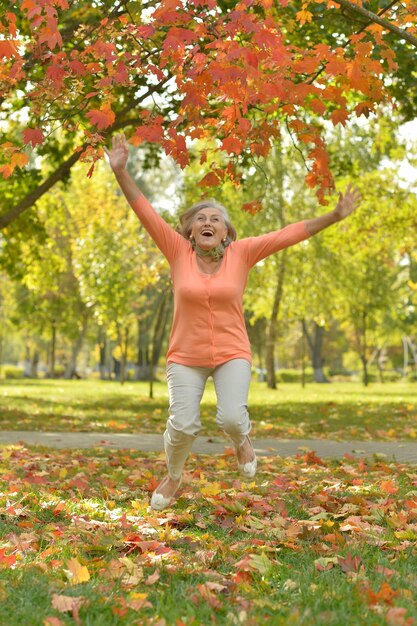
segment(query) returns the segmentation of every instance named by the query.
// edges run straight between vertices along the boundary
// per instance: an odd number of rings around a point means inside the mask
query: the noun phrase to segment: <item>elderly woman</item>
[[[180,484],[184,465],[200,427],[200,403],[208,377],[212,375],[217,397],[217,424],[232,440],[236,449],[238,467],[244,478],[254,478],[256,471],[257,461],[249,435],[251,428],[247,407],[247,402],[251,373],[251,351],[242,309],[242,298],[249,271],[258,262],[271,254],[300,242],[348,216],[360,202],[359,192],[349,186],[345,194],[340,196],[335,210],[316,218],[292,224],[278,231],[236,241],[236,233],[223,206],[212,200],[206,200],[191,207],[180,219],[180,232],[176,232],[152,208],[126,170],[128,150],[124,135],[113,137],[112,150],[106,150],[112,169],[123,192],[139,219],[170,264],[174,295],[174,315],[167,356],[167,377],[169,393],[169,417],[164,437],[168,473],[152,494],[151,507],[160,511],[171,504]]]

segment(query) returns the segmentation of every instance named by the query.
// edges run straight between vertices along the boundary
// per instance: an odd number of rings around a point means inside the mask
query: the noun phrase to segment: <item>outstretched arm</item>
[[[305,223],[306,229],[310,236],[314,235],[322,230],[335,223],[344,219],[354,211],[359,206],[361,199],[360,191],[350,183],[347,188],[345,194],[340,193],[336,208],[332,211],[319,217],[304,221]]]
[[[127,200],[131,204],[141,196],[144,196],[128,172],[126,166],[128,158],[128,149],[126,139],[123,134],[119,134],[112,137],[112,149],[110,150],[104,147],[106,153],[111,167],[120,186]]]
[[[178,254],[185,241],[152,207],[126,169],[128,157],[128,149],[126,139],[123,134],[119,134],[112,137],[112,150],[105,149],[109,162],[121,189],[132,208],[141,222],[165,257],[171,262]]]

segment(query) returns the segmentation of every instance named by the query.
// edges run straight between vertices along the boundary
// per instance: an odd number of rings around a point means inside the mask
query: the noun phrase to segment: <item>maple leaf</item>
[[[323,557],[319,558],[314,561],[315,569],[318,571],[328,571],[337,565],[339,557]]]
[[[199,186],[218,186],[221,182],[217,175],[213,172],[209,172],[209,173],[205,175],[203,179],[199,182]]]
[[[365,589],[367,593],[368,602],[371,606],[383,603],[391,605],[394,597],[398,596],[398,592],[392,588],[384,581],[381,586],[378,592],[374,592],[368,583],[367,587]]]
[[[34,148],[37,144],[42,144],[44,139],[43,132],[38,128],[28,128],[23,131],[23,139],[25,144],[31,143]]]
[[[263,207],[261,202],[255,200],[250,202],[242,204],[242,210],[251,214],[252,215],[254,215],[262,210]]]
[[[60,83],[62,82],[66,75],[66,71],[65,68],[56,63],[48,66],[46,72],[46,76],[55,82]]]
[[[299,21],[301,25],[303,25],[307,22],[311,22],[312,20],[313,14],[309,11],[304,8],[301,11],[297,12],[296,17],[297,21]]]
[[[353,557],[349,552],[345,558],[339,557],[338,559],[338,563],[341,568],[343,572],[357,572],[363,560],[358,556]]]
[[[407,609],[400,607],[393,607],[389,609],[385,615],[385,619],[388,625],[389,626],[410,626],[415,623],[412,617],[406,619]]]
[[[245,144],[239,139],[235,137],[229,137],[222,140],[221,148],[225,151],[230,154],[234,153],[235,154],[240,154]]]
[[[86,582],[90,579],[90,575],[88,570],[86,566],[81,565],[76,558],[72,558],[66,562],[67,570],[65,570],[68,578],[71,585],[74,585]]]
[[[346,125],[346,122],[349,116],[349,114],[347,110],[341,109],[337,109],[332,112],[330,116],[333,124],[335,126],[340,123],[344,126]]]
[[[82,605],[86,602],[85,598],[79,597],[71,597],[63,595],[53,594],[52,599],[52,605],[57,611],[65,613],[71,611],[74,621],[78,624],[80,623],[79,614],[79,610]]]
[[[96,125],[99,131],[113,124],[115,119],[115,115],[109,106],[105,106],[99,110],[95,109],[90,110],[86,115],[92,125]]]
[[[399,488],[392,480],[385,480],[387,481],[382,481],[380,485],[380,489],[385,493],[394,494],[398,492]]]
[[[18,40],[0,40],[0,58],[3,57],[9,58],[13,57],[18,56],[18,47],[19,43]]]
[[[197,588],[200,594],[208,603],[213,609],[219,609],[222,605],[221,601],[220,601],[215,593],[208,587],[207,583],[197,585]]]

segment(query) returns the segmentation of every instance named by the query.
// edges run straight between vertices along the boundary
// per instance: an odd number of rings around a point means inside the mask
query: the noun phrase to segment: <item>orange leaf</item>
[[[90,110],[86,115],[86,116],[90,121],[91,124],[96,125],[99,130],[103,129],[109,126],[113,123],[115,119],[115,115],[110,107],[104,107],[100,110],[94,109]]]
[[[3,178],[7,179],[8,178],[12,175],[14,168],[10,166],[12,165],[7,164],[5,165],[0,166],[0,171],[3,177]]]
[[[393,598],[397,596],[398,592],[393,589],[384,581],[381,586],[379,591],[375,593],[371,588],[367,588],[368,602],[371,606],[383,603],[391,605]]]
[[[18,46],[19,42],[16,40],[4,40],[0,42],[0,58],[4,57],[9,58],[14,56],[18,56]]]
[[[398,486],[394,484],[392,480],[385,480],[387,481],[382,481],[380,485],[380,489],[385,492],[391,494],[395,494],[399,490]]]
[[[307,22],[311,22],[312,20],[313,14],[310,12],[304,9],[300,10],[302,11],[297,12],[296,17],[297,21],[299,21],[301,25],[305,24]]]
[[[24,153],[18,152],[17,152],[12,155],[11,160],[11,165],[13,168],[17,166],[20,168],[24,167],[28,163],[29,159],[28,155]]]
[[[340,123],[345,127],[346,121],[348,119],[349,115],[348,111],[344,109],[337,109],[332,112],[330,116],[333,124],[335,126]]]

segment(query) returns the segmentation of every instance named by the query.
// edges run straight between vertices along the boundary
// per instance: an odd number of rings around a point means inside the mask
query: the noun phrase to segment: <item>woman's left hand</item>
[[[362,197],[357,186],[353,187],[352,183],[349,184],[344,194],[340,193],[339,196],[338,202],[334,211],[338,221],[343,220],[353,212],[360,204]]]

